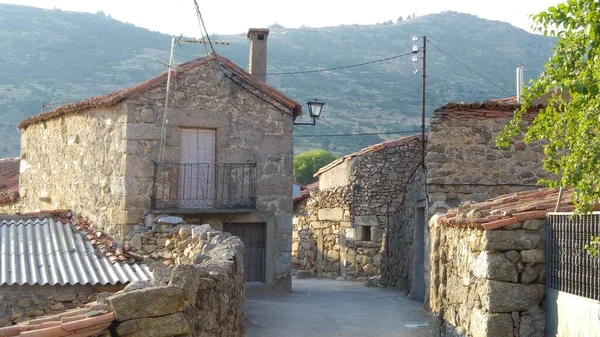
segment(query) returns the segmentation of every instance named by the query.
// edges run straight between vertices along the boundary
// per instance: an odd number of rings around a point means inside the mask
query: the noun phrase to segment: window
[[[371,227],[369,226],[359,226],[360,228],[360,241],[371,241]]]

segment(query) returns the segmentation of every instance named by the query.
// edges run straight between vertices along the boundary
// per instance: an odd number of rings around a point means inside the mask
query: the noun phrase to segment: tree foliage
[[[593,205],[600,197],[600,98],[599,94],[600,74],[600,3],[596,0],[570,0],[533,16],[535,30],[546,35],[557,37],[558,41],[540,77],[525,88],[521,107],[515,113],[513,118],[496,140],[498,146],[506,146],[522,132],[522,117],[532,105],[533,100],[548,95],[548,104],[527,128],[525,136],[525,142],[543,140],[546,157],[543,168],[557,176],[557,180],[543,180],[550,187],[574,188],[573,200],[577,205],[576,211],[579,213],[591,211]]]
[[[293,161],[293,176],[295,181],[301,184],[308,184],[316,180],[313,176],[320,168],[330,163],[337,158],[334,154],[322,149],[315,149],[315,150],[304,152],[294,156]]]

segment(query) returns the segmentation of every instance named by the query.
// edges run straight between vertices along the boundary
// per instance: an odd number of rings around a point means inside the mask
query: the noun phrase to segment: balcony
[[[153,189],[151,201],[152,209],[156,212],[201,214],[208,213],[241,213],[250,211],[256,208],[257,163],[188,163],[154,162],[154,174]]]

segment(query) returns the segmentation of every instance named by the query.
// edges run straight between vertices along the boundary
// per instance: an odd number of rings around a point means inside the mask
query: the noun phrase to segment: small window
[[[264,34],[258,34],[257,39],[260,40],[264,40]]]
[[[369,226],[360,226],[361,234],[361,241],[371,241],[371,227]]]

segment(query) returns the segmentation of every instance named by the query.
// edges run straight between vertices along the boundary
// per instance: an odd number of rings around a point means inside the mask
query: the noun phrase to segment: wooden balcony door
[[[215,130],[201,129],[181,129],[181,148],[178,196],[180,208],[213,208],[215,201],[215,174],[216,168],[215,164],[216,150],[216,134]]]

